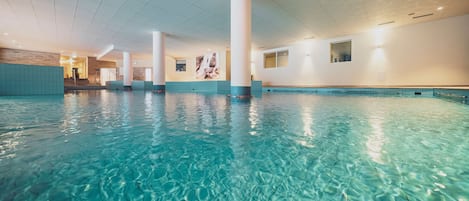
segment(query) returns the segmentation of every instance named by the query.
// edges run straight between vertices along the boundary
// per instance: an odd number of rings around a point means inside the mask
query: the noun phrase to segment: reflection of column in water
[[[63,127],[62,131],[65,135],[79,133],[80,131],[79,123],[80,113],[80,103],[79,98],[79,94],[67,94],[66,97],[67,101],[64,102],[65,109],[64,110],[64,116]]]
[[[215,111],[213,101],[213,97],[211,96],[205,95],[201,95],[199,96],[198,97],[198,106],[200,114],[199,118],[203,127],[203,132],[209,134],[211,133],[210,129],[213,125],[215,122]]]
[[[100,103],[99,107],[101,108],[101,115],[99,120],[98,121],[102,123],[97,125],[96,126],[104,133],[112,133],[113,126],[112,125],[114,122],[113,117],[114,117],[112,112],[116,106],[115,102],[116,98],[116,93],[114,93],[107,91],[100,91]]]
[[[233,161],[231,165],[231,178],[232,188],[231,190],[233,198],[230,200],[245,200],[242,198],[247,198],[244,193],[249,190],[246,182],[249,178],[250,169],[249,165],[248,156],[249,158],[248,152],[245,147],[249,136],[250,126],[250,100],[237,101],[233,99],[230,104],[231,108],[230,115],[230,125],[231,131],[230,142],[231,148],[233,152],[234,157]]]
[[[194,97],[195,99],[196,94],[176,94],[166,93],[165,98],[166,103],[165,112],[166,110],[165,116],[166,114],[165,120],[168,124],[169,129],[179,129],[188,130],[193,128],[188,125],[190,124],[195,124],[199,125],[194,117],[196,116],[195,109],[195,102]]]
[[[124,91],[122,94],[123,98],[121,108],[122,118],[121,122],[121,126],[126,133],[128,133],[131,119],[131,114],[132,96],[133,96],[132,92],[128,91],[129,92]]]
[[[165,133],[166,125],[166,105],[168,101],[165,100],[169,97],[164,94],[158,94],[148,93],[152,95],[152,104],[149,106],[154,109],[151,110],[152,118],[152,125],[153,129],[152,134],[152,146],[157,146],[161,144],[163,140],[163,137]]]
[[[152,117],[153,112],[152,111],[152,100],[153,96],[152,92],[145,92],[144,96],[144,100],[145,110],[144,108],[145,119],[151,119]]]
[[[250,129],[249,134],[252,135],[256,135],[258,134],[256,130],[259,123],[258,113],[258,109],[257,104],[255,100],[250,100],[249,109],[249,117]]]

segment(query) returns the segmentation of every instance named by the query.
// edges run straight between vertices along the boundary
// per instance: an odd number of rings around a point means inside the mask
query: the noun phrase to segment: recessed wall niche
[[[330,61],[331,63],[344,62],[348,62],[352,61],[352,53],[351,49],[352,45],[352,41],[350,39],[349,41],[335,42],[330,44]]]

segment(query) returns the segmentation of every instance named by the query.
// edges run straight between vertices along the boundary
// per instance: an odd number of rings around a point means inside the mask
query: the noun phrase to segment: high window
[[[287,67],[288,65],[288,58],[289,54],[288,50],[280,50],[276,51],[269,51],[264,53],[264,68],[270,68]]]
[[[331,63],[342,62],[348,62],[352,61],[352,53],[351,49],[352,45],[352,41],[343,41],[345,42],[341,42],[331,43],[331,54],[330,58]]]

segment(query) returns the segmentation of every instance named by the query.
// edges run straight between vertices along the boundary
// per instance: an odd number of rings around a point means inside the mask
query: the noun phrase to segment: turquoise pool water
[[[469,106],[434,98],[354,96],[267,93],[248,102],[232,102],[228,97],[220,95],[180,94],[161,95],[141,92],[101,92],[70,93],[62,97],[0,97],[0,200],[459,200],[469,200]]]

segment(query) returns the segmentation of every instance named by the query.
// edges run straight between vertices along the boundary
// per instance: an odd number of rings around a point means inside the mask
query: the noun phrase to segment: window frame
[[[263,51],[262,55],[263,61],[263,68],[266,69],[274,69],[279,68],[288,67],[289,62],[290,58],[290,52],[289,48],[277,48],[279,49],[274,49]],[[275,54],[275,65],[272,67],[266,67],[266,56],[271,54]],[[279,53],[284,53],[282,52],[286,52],[287,62],[286,60],[287,65],[284,65],[280,66],[279,63]]]
[[[183,73],[187,72],[187,60],[185,59],[176,59],[175,62],[176,67],[175,68],[175,72],[179,73]],[[178,71],[178,61],[184,61],[184,64],[185,66],[183,71]]]
[[[338,63],[347,63],[352,62],[352,49],[353,51],[352,44],[352,39],[344,39],[346,40],[342,40],[330,42],[329,47],[329,54],[330,58],[329,63],[333,64]],[[333,45],[336,44],[347,43],[349,42],[350,44],[350,51],[349,60],[340,61],[340,58],[338,61],[334,62],[333,53],[332,55]]]

